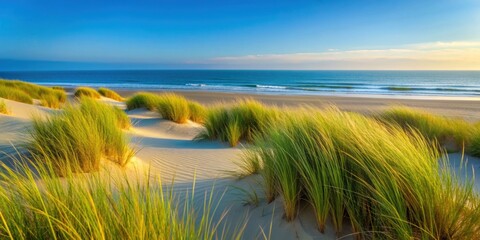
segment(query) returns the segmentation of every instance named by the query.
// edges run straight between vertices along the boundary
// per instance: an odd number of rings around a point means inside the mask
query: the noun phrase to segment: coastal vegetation
[[[185,123],[190,117],[189,101],[182,96],[174,94],[164,94],[159,96],[156,111],[165,119],[170,120],[177,123]]]
[[[97,90],[99,94],[105,97],[110,98],[114,100],[121,101],[123,101],[123,97],[122,97],[116,92],[110,89],[101,87]]]
[[[10,80],[0,79],[0,97],[29,104],[33,104],[33,99],[41,100],[39,101],[42,106],[53,108],[60,108],[66,101],[66,93],[63,91],[50,88],[30,83],[20,81],[16,80]]]
[[[64,178],[52,178],[51,167],[44,165],[28,164],[19,164],[13,169],[4,166],[0,172],[0,180],[2,184],[0,191],[0,238],[5,239],[199,239],[241,239],[243,232],[242,225],[231,231],[226,228],[221,227],[222,221],[215,222],[213,217],[216,213],[217,203],[213,201],[211,196],[213,192],[204,196],[205,200],[201,207],[194,206],[193,194],[180,198],[172,190],[164,189],[161,181],[156,179],[135,177],[123,174],[111,176],[99,175],[80,175],[67,171]]]
[[[205,107],[197,102],[191,101],[179,95],[171,93],[157,95],[152,93],[140,92],[126,100],[127,109],[130,110],[140,108],[145,108],[151,111],[155,110],[165,119],[180,123],[185,123],[189,119],[195,122],[203,123],[207,111]]]
[[[65,88],[61,86],[52,86],[51,88],[55,90],[65,91]]]
[[[131,110],[139,108],[145,108],[151,111],[155,110],[158,105],[159,99],[160,99],[159,95],[151,93],[145,92],[141,92],[137,93],[133,96],[128,99],[127,98],[126,105],[128,110]]]
[[[191,121],[199,123],[203,123],[207,114],[207,108],[201,104],[197,102],[193,101],[189,101],[188,103],[189,111],[189,117]]]
[[[301,205],[307,203],[313,207],[319,230],[324,232],[327,222],[331,221],[337,233],[342,232],[344,221],[349,221],[359,238],[424,239],[463,239],[478,238],[480,229],[480,199],[473,189],[473,181],[462,185],[446,166],[446,161],[437,145],[428,140],[418,131],[406,131],[396,124],[388,124],[357,114],[344,112],[333,108],[322,111],[307,109],[290,116],[283,123],[270,126],[265,138],[258,135],[245,156],[246,166],[262,166],[259,172],[263,178],[266,197],[268,203],[281,196],[286,219],[291,220],[296,219]],[[255,168],[246,168],[251,171]]]
[[[9,114],[10,112],[10,111],[7,106],[5,102],[6,101],[1,100],[0,103],[0,113],[3,114]]]
[[[476,144],[472,142],[475,138],[474,134],[477,130],[479,128],[462,119],[453,119],[437,115],[424,111],[406,107],[401,106],[388,109],[379,115],[379,119],[386,122],[398,124],[407,130],[412,130],[419,131],[420,133],[431,141],[436,142],[441,146],[446,147],[448,151],[459,151],[464,149],[468,152],[472,152],[472,146]]]
[[[264,136],[270,124],[281,120],[280,116],[280,112],[278,109],[271,107],[270,108],[256,101],[249,99],[245,100],[240,100],[230,105],[220,105],[209,108],[207,112],[206,117],[203,124],[205,128],[196,138],[201,139],[219,140],[228,142],[232,146],[236,146],[239,142],[243,140],[251,143],[256,135]]]
[[[38,117],[34,117],[33,122],[33,126],[30,132],[30,141],[27,145],[32,161],[38,163],[46,162],[51,163],[51,167],[60,175],[64,175],[70,171],[75,172],[89,172],[98,170],[100,165],[100,161],[104,158],[123,166],[127,163],[133,155],[133,151],[129,146],[128,140],[121,128],[125,128],[129,126],[129,120],[124,112],[115,108],[90,99],[82,99],[79,106],[68,106],[61,113],[44,118]]]
[[[14,88],[2,86],[0,86],[0,97],[3,98],[15,101],[29,104],[33,104],[33,99],[26,93],[20,90]]]
[[[96,99],[100,99],[101,95],[94,89],[89,87],[79,87],[75,89],[74,96],[78,98],[88,97]]]

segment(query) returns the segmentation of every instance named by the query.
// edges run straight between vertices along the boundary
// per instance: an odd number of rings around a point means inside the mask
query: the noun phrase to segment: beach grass
[[[64,87],[60,86],[52,86],[51,88],[55,90],[66,91]]]
[[[456,119],[444,117],[421,110],[401,106],[397,106],[389,109],[380,114],[379,119],[386,122],[399,124],[401,126],[406,129],[412,128],[418,131],[430,140],[439,142],[442,145],[448,145],[449,142],[453,142],[455,146],[449,146],[456,149],[450,149],[451,150],[457,151],[462,150],[464,146],[468,146],[471,140],[471,136],[473,125],[462,119]]]
[[[201,104],[197,102],[193,101],[189,101],[188,105],[189,109],[189,119],[194,122],[201,123],[203,123],[205,119],[207,112],[207,108]]]
[[[158,101],[157,106],[157,110],[164,119],[170,120],[177,123],[186,123],[190,116],[190,112],[189,103],[187,99],[182,96],[172,93],[164,94],[160,95]]]
[[[124,99],[118,93],[113,90],[106,88],[101,87],[97,90],[99,94],[105,97],[118,101],[123,101]]]
[[[281,195],[286,220],[291,220],[296,217],[302,203],[307,201],[313,208],[319,230],[324,231],[329,218],[338,234],[342,231],[344,221],[348,220],[359,238],[422,239],[473,239],[479,237],[480,221],[479,197],[473,190],[473,181],[462,185],[447,168],[447,160],[440,155],[441,150],[417,131],[407,131],[395,124],[388,124],[357,114],[344,112],[332,108],[322,111],[307,109],[290,116],[281,124],[273,125],[264,137],[257,136],[253,147],[249,151],[245,161],[261,161],[262,169],[258,172],[263,176],[267,201],[271,201]]]
[[[53,108],[60,108],[62,104],[66,102],[66,93],[61,90],[56,90],[51,88],[29,83],[16,80],[10,80],[0,79],[0,88],[0,96],[2,95],[11,100],[17,101],[25,103],[32,104],[34,99],[40,100],[42,106]],[[1,93],[6,91],[8,93]]]
[[[5,239],[199,239],[241,239],[243,232],[244,226],[239,226],[231,231],[223,223],[223,218],[215,221],[213,215],[222,213],[216,213],[218,204],[212,200],[213,190],[209,193],[205,193],[203,204],[199,206],[194,205],[194,195],[184,194],[180,196],[170,188],[163,186],[161,181],[156,178],[145,177],[134,175],[104,173],[106,174],[80,175],[69,172],[62,178],[52,178],[51,168],[47,165],[23,164],[18,163],[13,169],[3,165],[0,174],[2,185],[0,189],[0,238]]]
[[[46,118],[34,117],[33,122],[33,126],[30,132],[31,141],[26,145],[33,161],[41,163],[44,162],[51,162],[56,172],[62,176],[69,171],[80,172],[88,172],[95,171],[99,169],[101,159],[105,158],[115,162],[122,166],[126,164],[134,154],[128,145],[128,139],[123,132],[120,127],[124,125],[125,118],[113,107],[88,99],[83,99],[77,107],[69,106],[65,108],[63,112]]]
[[[29,104],[33,104],[33,99],[27,94],[25,92],[15,88],[3,86],[0,86],[0,97],[3,98],[15,101]]]
[[[468,148],[468,152],[474,156],[479,157],[480,157],[480,124],[477,124],[474,129],[472,135],[472,139],[470,144]]]
[[[78,98],[88,97],[96,99],[100,99],[101,95],[93,88],[87,87],[79,87],[75,89],[74,96]]]
[[[7,106],[5,102],[6,101],[0,100],[0,113],[3,114],[10,114],[10,110]]]
[[[244,140],[251,143],[256,135],[264,135],[269,125],[274,122],[280,119],[280,111],[276,108],[269,108],[257,101],[249,99],[244,100],[239,100],[230,105],[220,105],[212,107],[208,110],[203,124],[205,128],[196,138],[199,139],[208,139],[212,140],[216,139],[227,142],[232,146],[236,146],[240,141]]]
[[[195,122],[202,123],[207,115],[207,108],[195,101],[191,101],[180,95],[172,93],[167,93],[159,95],[145,92],[140,92],[126,100],[127,109],[130,110],[140,108],[145,108],[151,111],[155,110],[165,119],[178,123],[184,123],[190,120]]]
[[[151,93],[145,92],[140,92],[138,93],[137,93],[133,96],[127,99],[126,103],[128,111],[129,110],[131,110],[139,108],[145,108],[151,111],[155,110],[158,106],[160,99],[159,95]]]

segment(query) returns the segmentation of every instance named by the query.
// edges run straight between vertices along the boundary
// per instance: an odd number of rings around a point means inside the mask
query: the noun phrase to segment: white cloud
[[[291,68],[320,69],[470,69],[480,70],[480,42],[473,42],[460,41],[456,42],[439,42],[412,44],[403,46],[398,48],[384,49],[344,50],[330,49],[324,52],[277,54],[268,54],[237,56],[229,56],[210,59],[210,63],[229,66],[233,68]]]

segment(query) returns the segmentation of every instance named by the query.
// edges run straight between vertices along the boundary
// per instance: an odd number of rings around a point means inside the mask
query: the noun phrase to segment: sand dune
[[[323,235],[317,230],[312,209],[305,207],[301,209],[299,217],[291,223],[284,220],[281,199],[277,199],[273,203],[267,204],[264,199],[261,184],[262,179],[258,176],[252,176],[239,180],[231,176],[231,172],[239,169],[235,163],[241,159],[242,146],[231,148],[226,144],[218,142],[204,141],[193,141],[194,137],[202,130],[202,126],[196,123],[178,124],[162,119],[157,113],[148,111],[144,109],[138,109],[127,112],[134,125],[128,132],[131,138],[133,147],[138,151],[134,159],[129,163],[125,169],[121,169],[114,165],[106,163],[104,167],[110,171],[119,171],[124,173],[141,175],[150,170],[150,177],[160,177],[166,186],[172,186],[178,197],[190,196],[193,190],[195,194],[194,202],[200,209],[208,197],[213,193],[213,202],[217,209],[213,216],[217,220],[224,218],[226,224],[231,229],[245,225],[245,234],[244,239],[261,239],[265,236],[271,239],[336,239],[335,232],[328,225],[326,231]],[[13,112],[10,116],[0,115],[0,145],[3,151],[9,152],[14,151],[12,144],[16,145],[21,144],[25,137],[24,133],[30,124],[30,118],[32,114],[39,114],[45,116],[55,111],[35,105],[31,105],[4,100]],[[464,179],[476,176],[476,189],[480,192],[480,178],[477,173],[480,166],[480,159],[468,157],[465,166],[461,168],[461,154],[450,154],[450,165]],[[121,108],[125,107],[123,103],[106,99],[101,100]],[[344,229],[343,235],[347,235],[352,229]]]

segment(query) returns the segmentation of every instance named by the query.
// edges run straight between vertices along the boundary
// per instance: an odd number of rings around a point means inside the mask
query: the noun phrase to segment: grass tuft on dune
[[[151,93],[144,92],[140,92],[138,93],[126,100],[127,110],[131,110],[139,108],[145,108],[151,111],[155,110],[157,107],[160,99],[159,95],[158,95]]]
[[[5,102],[6,101],[0,100],[0,113],[3,114],[10,114],[10,111]]]
[[[0,97],[6,98],[12,100],[21,102],[31,104],[33,103],[33,99],[37,99],[41,101],[41,105],[46,107],[55,108],[60,108],[66,101],[66,94],[64,91],[29,83],[16,80],[8,80],[0,79]]]
[[[66,91],[64,87],[60,86],[52,86],[51,88],[55,90]]]
[[[88,172],[95,171],[99,169],[101,159],[105,158],[117,163],[122,166],[126,164],[133,155],[133,151],[129,146],[129,141],[121,129],[129,126],[128,119],[125,113],[121,114],[118,109],[98,102],[92,99],[82,99],[78,107],[67,106],[60,114],[50,116],[45,119],[40,117],[33,118],[33,126],[30,132],[31,141],[26,145],[35,163],[50,162],[59,175],[64,175],[67,171],[82,172]]]
[[[22,91],[18,89],[12,88],[10,87],[0,86],[0,97],[3,98],[15,101],[29,104],[33,104],[33,99],[29,95]]]
[[[191,101],[190,100],[188,104],[189,110],[189,117],[191,121],[199,123],[203,123],[205,119],[207,112],[207,108],[205,107],[201,104],[197,102]]]
[[[228,142],[231,146],[235,146],[242,140],[249,142],[253,141],[255,135],[264,135],[270,124],[280,119],[280,114],[278,109],[274,108],[268,108],[259,102],[249,99],[245,100],[239,100],[230,106],[222,105],[210,108],[207,113],[203,124],[206,129],[195,138],[200,139],[208,139],[212,140],[216,139]]]
[[[101,95],[94,89],[89,87],[79,87],[75,89],[74,96],[78,98],[89,97],[89,98],[100,99]]]
[[[177,123],[186,123],[190,116],[189,101],[182,96],[175,94],[164,94],[160,96],[158,101],[157,110],[164,119],[170,120]]]
[[[401,107],[393,107],[385,111],[379,115],[379,119],[386,122],[398,124],[405,129],[413,129],[419,132],[430,140],[439,142],[441,145],[446,146],[453,142],[455,146],[449,146],[455,149],[447,149],[458,151],[469,145],[472,137],[472,133],[474,128],[473,125],[461,119],[456,119],[448,118],[430,113],[425,111],[399,106]]]
[[[127,109],[130,110],[140,108],[145,108],[151,111],[156,110],[163,118],[179,123],[185,123],[189,119],[195,122],[202,123],[205,118],[207,110],[204,106],[197,102],[191,101],[180,95],[172,93],[167,93],[159,95],[145,92],[140,92],[131,97],[126,101]]]
[[[217,210],[217,203],[212,200],[213,190],[204,196],[204,203],[200,206],[195,206],[193,195],[188,195],[183,199],[175,194],[172,190],[165,189],[159,179],[144,178],[136,175],[132,176],[125,174],[107,174],[81,175],[67,171],[64,178],[52,178],[52,168],[47,165],[17,164],[14,169],[3,166],[0,172],[0,180],[2,184],[0,191],[0,235],[2,239],[143,239],[241,239],[243,232],[243,227],[239,226],[231,231],[221,225],[224,221],[214,221],[214,217]]]
[[[475,239],[480,237],[480,199],[473,189],[473,182],[462,183],[448,170],[446,160],[441,157],[437,145],[426,139],[417,131],[406,131],[396,124],[386,124],[358,114],[342,112],[334,108],[319,112],[311,109],[305,110],[287,118],[284,123],[272,125],[266,137],[256,137],[255,146],[247,152],[246,166],[263,166],[259,171],[264,180],[265,191],[269,202],[281,195],[286,220],[296,219],[301,204],[306,201],[313,207],[319,230],[324,231],[328,221],[332,222],[337,233],[342,232],[344,221],[349,220],[355,232],[360,238],[421,239]]]
[[[98,93],[103,96],[117,101],[123,101],[123,97],[122,97],[116,92],[110,89],[101,87],[101,88],[98,89]]]
[[[473,156],[480,157],[480,123],[478,123],[475,127],[472,134],[472,138],[471,142],[468,147],[468,152],[470,152]]]

